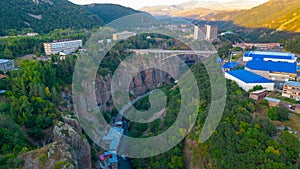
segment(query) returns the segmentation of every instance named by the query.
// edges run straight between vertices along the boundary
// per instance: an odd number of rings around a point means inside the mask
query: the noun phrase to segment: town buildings
[[[252,47],[263,50],[267,50],[281,48],[281,44],[279,43],[237,43],[232,46],[234,47],[239,47],[245,50],[245,49],[249,48],[248,49],[254,48]]]
[[[261,86],[265,89],[269,91],[275,90],[274,89],[274,82],[266,78],[251,72],[246,70],[234,70],[236,71],[231,71],[225,72],[225,78],[236,82],[238,86],[245,90],[245,91],[249,91],[251,89],[256,86]]]
[[[0,70],[5,72],[11,70],[15,68],[14,65],[14,61],[13,60],[1,59],[0,60]]]
[[[299,101],[300,99],[300,82],[290,81],[286,82],[285,81],[282,92],[282,96],[285,97],[293,99]]]
[[[69,41],[65,41],[49,43],[44,43],[45,54],[47,55],[58,54],[61,52],[68,54],[74,52],[83,46],[82,40],[73,40]]]
[[[202,40],[213,41],[218,39],[218,27],[209,25],[206,25],[202,26],[194,26],[194,40]]]
[[[113,40],[122,40],[130,38],[128,37],[136,36],[136,33],[132,32],[124,31],[124,32],[113,34]]]

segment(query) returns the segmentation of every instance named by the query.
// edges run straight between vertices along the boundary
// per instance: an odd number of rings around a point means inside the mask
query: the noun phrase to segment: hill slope
[[[287,30],[291,31],[300,32],[300,0],[271,0],[266,3],[251,9],[243,12],[236,15],[232,18],[234,22],[239,25],[254,28],[260,27],[273,28],[279,30]]]
[[[90,5],[85,5],[84,8],[91,14],[97,15],[99,17],[106,23],[108,23],[116,19],[132,14],[134,14],[140,12],[133,9],[121,6],[122,5],[108,4],[92,4]]]
[[[41,33],[45,33],[58,28],[73,28],[77,29],[86,28],[90,28],[94,26],[99,26],[103,24],[103,21],[97,16],[88,14],[82,6],[75,5],[67,0],[4,0],[0,2],[0,33],[4,34],[8,29],[12,29],[21,30],[25,28],[32,28],[36,32]]]

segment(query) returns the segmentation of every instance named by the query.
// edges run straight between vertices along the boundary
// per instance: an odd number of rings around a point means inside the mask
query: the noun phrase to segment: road
[[[145,94],[137,97],[137,98],[131,101],[125,105],[120,109],[118,115],[117,113],[116,119],[123,115],[120,114],[124,114],[130,107],[130,106],[134,104],[139,100],[150,94],[152,92],[149,92]],[[118,156],[119,166],[118,168],[121,169],[131,169],[132,167],[131,160],[125,157],[122,157]],[[122,128],[124,129],[124,133],[123,134],[127,136],[129,135],[129,131],[128,124],[127,120],[124,118],[122,118],[122,122],[123,122]],[[126,152],[127,147],[124,141],[121,140],[118,148],[118,152]]]

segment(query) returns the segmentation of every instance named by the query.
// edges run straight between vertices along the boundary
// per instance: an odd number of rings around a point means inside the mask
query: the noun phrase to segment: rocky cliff
[[[141,72],[136,76],[133,78],[129,88],[130,91],[133,95],[138,96],[144,94],[149,91],[154,89],[155,88],[160,86],[164,83],[169,83],[171,79],[171,76],[167,73],[161,70],[155,69],[148,69]],[[113,103],[111,95],[111,89],[112,77],[109,75],[105,77],[100,76],[102,75],[98,75],[97,74],[95,88],[96,86],[96,94],[98,105],[102,107],[104,110],[108,110],[112,108],[113,108]]]
[[[36,169],[40,168],[51,169],[56,168],[54,169],[66,168],[70,169],[77,168],[81,168],[88,169],[92,168],[91,159],[91,150],[90,145],[85,136],[82,132],[82,129],[78,121],[73,114],[63,114],[62,119],[58,121],[54,127],[53,132],[54,138],[54,142],[43,147],[20,155],[19,158],[25,162],[22,168],[25,169]]]

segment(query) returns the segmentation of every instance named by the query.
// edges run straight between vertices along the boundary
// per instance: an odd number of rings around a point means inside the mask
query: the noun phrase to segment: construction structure
[[[296,80],[297,76],[297,63],[295,62],[292,63],[288,62],[278,62],[259,60],[252,60],[247,63],[245,69],[259,75],[264,77],[273,81],[283,82],[291,80]]]
[[[132,32],[124,31],[124,32],[113,34],[113,40],[124,40],[129,38],[133,36],[136,36],[136,33]]]
[[[251,98],[255,100],[259,100],[264,99],[267,95],[268,91],[267,93],[267,90],[263,89],[262,90],[254,91],[250,93],[249,98]]]
[[[218,28],[217,26],[205,25],[203,26],[194,26],[194,40],[201,40],[214,41],[218,39]]]
[[[246,70],[233,70],[235,71],[231,71],[225,72],[225,78],[236,82],[238,86],[242,88],[243,90],[248,91],[256,86],[261,86],[265,89],[269,91],[275,90],[274,89],[274,82],[266,78],[251,72]]]
[[[255,48],[263,50],[267,50],[280,48],[283,46],[279,43],[237,43],[232,46],[234,47],[238,47],[244,49],[244,50],[248,48],[248,49]]]
[[[293,99],[297,101],[299,101],[300,99],[300,82],[292,81],[287,81],[286,83],[285,81],[282,92],[282,96],[285,97]]]
[[[66,54],[70,54],[70,53],[74,52],[80,48],[82,48],[83,44],[82,40],[72,40],[70,41],[64,41],[48,43],[44,43],[44,47],[45,53],[46,55],[59,54],[61,52]]]
[[[246,62],[253,60],[274,61],[272,62],[284,62],[295,63],[297,60],[297,56],[294,54],[287,52],[279,52],[261,51],[247,51],[249,52],[245,52],[243,56],[243,61]]]

